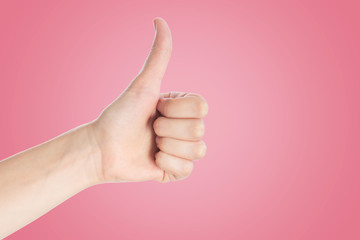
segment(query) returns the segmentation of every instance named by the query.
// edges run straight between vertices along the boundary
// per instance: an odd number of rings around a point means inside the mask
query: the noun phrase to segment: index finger
[[[168,118],[203,118],[208,112],[208,105],[204,98],[197,94],[180,94],[182,93],[174,94],[180,96],[180,97],[171,98],[171,93],[169,94],[163,94],[160,98],[157,105],[157,110],[164,116]],[[169,95],[170,97],[165,97]]]

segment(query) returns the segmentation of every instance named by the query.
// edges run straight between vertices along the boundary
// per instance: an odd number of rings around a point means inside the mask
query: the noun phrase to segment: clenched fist
[[[170,58],[172,49],[172,42],[170,29],[164,20],[158,18],[154,20],[156,34],[151,51],[141,71],[122,94],[111,104],[106,108],[98,118],[90,124],[90,133],[98,149],[99,157],[95,159],[95,163],[97,174],[101,182],[119,182],[155,180],[161,182],[165,182],[183,179],[190,175],[193,168],[193,161],[202,158],[206,151],[206,145],[201,139],[204,133],[204,125],[202,118],[208,113],[208,106],[204,98],[197,94],[173,92],[167,93],[160,93],[160,86]]]

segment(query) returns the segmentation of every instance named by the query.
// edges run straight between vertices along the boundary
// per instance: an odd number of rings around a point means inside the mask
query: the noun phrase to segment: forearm
[[[72,130],[45,143],[15,155],[0,162],[0,238],[4,237],[10,234],[36,219],[67,199],[84,189],[99,182],[97,176],[98,162],[96,158],[100,158],[100,153],[95,146],[93,140],[88,131],[89,125],[84,125]]]

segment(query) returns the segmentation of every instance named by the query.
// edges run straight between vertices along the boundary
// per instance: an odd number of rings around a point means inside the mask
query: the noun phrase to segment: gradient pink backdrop
[[[2,0],[0,4],[0,160],[53,137],[70,129],[93,119],[114,99],[118,96],[140,69],[150,48],[153,37],[152,19],[158,15],[167,20],[172,30],[174,45],[173,55],[161,91],[188,91],[201,93],[209,101],[210,111],[206,119],[208,152],[206,157],[196,165],[192,176],[184,181],[169,184],[143,183],[98,185],[82,192],[14,234],[7,239],[278,239],[360,239],[360,16],[359,1],[145,1],[18,1]]]

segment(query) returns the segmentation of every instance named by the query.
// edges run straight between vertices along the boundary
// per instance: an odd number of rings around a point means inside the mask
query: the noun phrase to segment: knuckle
[[[201,96],[197,102],[197,110],[200,116],[200,117],[204,117],[208,112],[208,105],[206,101],[205,101]]]
[[[183,165],[182,174],[183,177],[186,177],[190,175],[193,169],[193,163],[189,161],[185,160],[186,161]]]
[[[157,52],[167,54],[171,53],[172,49],[172,45],[171,42],[165,39],[163,39],[159,41],[152,46],[151,52]]]
[[[149,90],[149,88],[148,84],[144,84],[146,81],[146,76],[145,72],[141,71],[130,84],[129,88],[127,88],[124,92],[126,95],[132,98],[136,99],[140,99],[145,101],[150,99],[155,101],[159,97],[158,94],[154,92]]]
[[[194,159],[200,159],[204,157],[206,153],[207,149],[206,144],[202,141],[200,141],[196,146],[194,150]]]
[[[205,127],[203,121],[201,120],[198,121],[197,120],[193,127],[192,133],[194,138],[198,139],[202,137],[203,136],[205,131]]]

